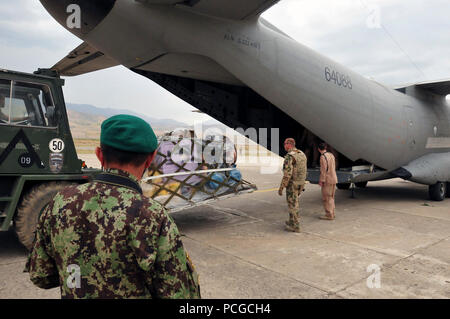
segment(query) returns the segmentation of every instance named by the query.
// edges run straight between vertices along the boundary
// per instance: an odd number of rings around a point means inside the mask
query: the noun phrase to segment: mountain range
[[[71,130],[74,138],[91,139],[98,139],[100,135],[100,127],[102,122],[109,117],[120,114],[127,114],[137,116],[148,122],[152,127],[157,135],[160,135],[167,131],[173,130],[177,128],[182,128],[189,127],[189,125],[172,119],[160,119],[149,117],[148,116],[124,109],[100,108],[92,105],[67,103],[68,116]]]

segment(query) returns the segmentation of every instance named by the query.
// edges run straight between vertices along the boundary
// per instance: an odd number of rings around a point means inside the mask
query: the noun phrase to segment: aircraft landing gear
[[[351,183],[338,183],[337,186],[338,189],[341,190],[349,190],[351,185]]]
[[[448,195],[448,188],[447,190],[448,183],[443,182],[439,182],[437,183],[429,186],[429,195],[431,200],[438,201],[443,201]]]
[[[361,188],[366,188],[368,184],[367,180],[366,182],[361,182],[355,183],[356,187]]]

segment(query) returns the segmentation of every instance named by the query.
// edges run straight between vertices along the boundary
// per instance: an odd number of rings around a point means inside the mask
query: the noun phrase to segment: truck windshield
[[[53,102],[50,89],[48,86],[41,84],[20,82],[5,80],[0,80],[0,125],[12,125],[35,126],[45,127],[54,126],[51,119],[46,118],[47,110],[49,107],[53,107]]]

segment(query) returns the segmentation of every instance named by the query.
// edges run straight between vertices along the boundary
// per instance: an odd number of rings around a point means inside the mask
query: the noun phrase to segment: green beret
[[[128,115],[116,115],[104,121],[101,126],[101,133],[100,140],[101,144],[115,148],[119,150],[138,153],[152,153],[158,148],[158,142],[155,134],[150,125],[145,121],[139,117]]]

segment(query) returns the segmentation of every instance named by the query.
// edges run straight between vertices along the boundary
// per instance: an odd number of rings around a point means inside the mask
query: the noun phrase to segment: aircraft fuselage
[[[441,170],[435,177],[415,181],[429,184],[439,181],[450,181],[450,107],[443,96],[434,95],[419,89],[409,88],[403,93],[366,78],[302,45],[277,30],[262,19],[235,21],[217,18],[196,13],[184,8],[160,5],[144,5],[131,0],[116,1],[113,8],[98,26],[81,38],[129,69],[155,72],[239,86],[247,86],[320,138],[353,161],[362,159],[388,171],[395,170],[429,154],[438,154],[439,161],[448,160],[446,172]],[[430,146],[430,139],[443,140],[443,144]]]

